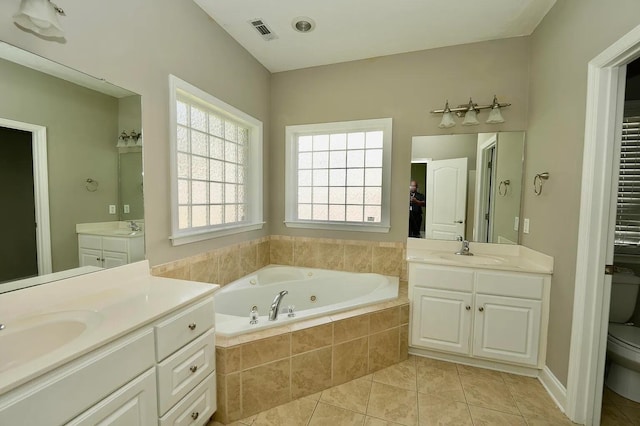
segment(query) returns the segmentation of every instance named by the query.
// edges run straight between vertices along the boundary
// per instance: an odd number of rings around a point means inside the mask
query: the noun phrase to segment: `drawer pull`
[[[484,310],[484,307],[480,307],[479,310],[481,312],[485,311]]]
[[[189,329],[193,331],[194,330],[195,330],[197,325],[195,324],[197,323],[190,323],[188,326]]]
[[[468,312],[471,308],[471,306],[467,305],[466,308],[466,309]]]
[[[192,373],[195,373],[197,371],[198,367],[197,365],[194,365],[189,368]]]
[[[199,417],[199,412],[193,412],[191,415],[192,419],[195,420]]]

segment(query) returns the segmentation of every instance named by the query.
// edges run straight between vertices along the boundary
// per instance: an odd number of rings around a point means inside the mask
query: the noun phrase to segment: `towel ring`
[[[542,194],[544,182],[549,179],[550,176],[548,172],[544,172],[535,175],[533,183],[534,191],[535,195],[539,196]]]
[[[86,184],[85,186],[87,191],[92,192],[96,192],[98,188],[99,185],[98,182],[90,178],[89,178],[87,179],[86,180]]]
[[[505,196],[507,195],[508,188],[510,184],[510,180],[504,180],[499,183],[498,191],[499,195],[504,197]],[[504,191],[503,193],[502,189],[504,185]]]

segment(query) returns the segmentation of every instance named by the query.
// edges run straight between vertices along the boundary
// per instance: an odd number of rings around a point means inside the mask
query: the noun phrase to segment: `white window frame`
[[[170,135],[171,208],[171,219],[172,233],[169,238],[174,246],[245,232],[262,229],[264,225],[263,216],[263,190],[262,186],[263,170],[262,160],[263,156],[263,123],[259,120],[228,104],[212,95],[188,83],[173,75],[169,75],[170,103],[169,125]],[[183,96],[193,98],[195,102],[204,103],[212,110],[249,128],[249,144],[246,181],[247,197],[247,222],[239,224],[210,226],[199,228],[179,229],[178,222],[178,185],[177,162],[177,104],[178,92]]]
[[[373,119],[313,124],[286,126],[285,130],[286,146],[286,163],[285,214],[285,226],[292,228],[322,229],[326,230],[349,231],[388,233],[390,229],[390,203],[392,144],[392,118]],[[296,141],[298,136],[342,132],[376,131],[374,130],[383,130],[382,196],[381,219],[379,224],[363,223],[308,220],[301,220],[297,218],[298,198],[298,161]]]

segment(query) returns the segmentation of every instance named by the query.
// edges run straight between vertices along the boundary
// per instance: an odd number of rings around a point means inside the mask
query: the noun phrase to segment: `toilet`
[[[625,325],[631,318],[635,310],[638,293],[640,289],[640,277],[635,276],[632,270],[622,268],[613,275],[610,307],[607,350],[608,358],[611,362],[605,385],[616,393],[626,398],[640,403],[640,327]]]

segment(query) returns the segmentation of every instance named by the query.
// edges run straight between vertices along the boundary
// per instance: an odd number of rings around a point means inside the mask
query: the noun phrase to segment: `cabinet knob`
[[[188,326],[189,329],[193,331],[194,330],[196,329],[196,323],[190,323]]]
[[[195,373],[197,371],[198,367],[197,365],[194,365],[189,368],[192,373]]]
[[[467,305],[466,308],[467,311],[471,310],[471,306]]]
[[[199,417],[199,412],[193,412],[191,415],[192,419],[195,420]]]
[[[101,261],[101,259],[100,258],[96,258],[97,261]]]
[[[480,307],[479,310],[481,312],[485,311],[484,310],[484,307]]]

